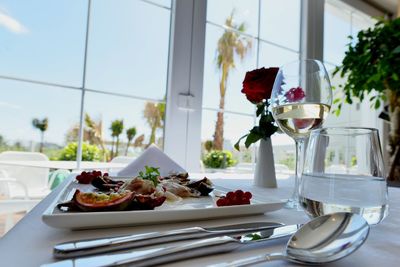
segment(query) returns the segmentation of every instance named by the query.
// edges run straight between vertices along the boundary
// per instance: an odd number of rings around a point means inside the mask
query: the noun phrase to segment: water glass
[[[371,224],[376,224],[382,221],[388,214],[388,198],[386,177],[379,137],[377,129],[367,128],[360,128],[345,127],[341,128],[324,128],[311,131],[299,189],[300,204],[309,216],[314,217],[336,212],[349,212],[356,213],[362,216]]]

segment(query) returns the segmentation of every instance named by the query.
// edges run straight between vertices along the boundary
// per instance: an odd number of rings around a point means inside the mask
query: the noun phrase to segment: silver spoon
[[[241,260],[213,265],[213,267],[246,266],[262,262],[276,260],[283,260],[283,259],[302,264],[323,264],[341,259],[351,254],[361,246],[367,238],[369,233],[369,226],[365,219],[359,215],[345,212],[325,215],[314,219],[303,226],[291,237],[287,244],[286,249],[283,253],[274,253],[251,257]]]

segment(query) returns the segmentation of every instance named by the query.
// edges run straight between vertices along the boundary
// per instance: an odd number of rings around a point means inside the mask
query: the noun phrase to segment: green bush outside
[[[234,166],[237,162],[233,157],[232,153],[229,151],[225,151],[227,150],[220,151],[214,150],[205,155],[204,159],[203,157],[203,162],[206,167],[211,168],[225,168],[229,167]]]
[[[101,160],[101,151],[97,146],[88,144],[89,143],[83,143],[82,146],[82,161],[97,161]],[[69,143],[66,147],[64,147],[58,160],[74,161],[76,160],[77,152],[77,148],[78,146],[76,142],[71,142],[73,143]]]

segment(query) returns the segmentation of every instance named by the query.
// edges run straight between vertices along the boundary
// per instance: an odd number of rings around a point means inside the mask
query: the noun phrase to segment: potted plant
[[[374,27],[359,32],[355,41],[355,45],[349,43],[341,66],[337,67],[333,74],[338,74],[342,77],[346,76],[347,80],[342,87],[345,95],[345,99],[335,99],[334,103],[338,104],[338,114],[343,102],[352,104],[355,99],[362,101],[368,96],[375,109],[379,109],[383,103],[387,103],[385,109],[388,114],[381,114],[380,117],[388,120],[390,124],[388,151],[391,157],[391,165],[388,177],[389,180],[400,180],[400,18],[391,21],[385,20],[379,20]]]

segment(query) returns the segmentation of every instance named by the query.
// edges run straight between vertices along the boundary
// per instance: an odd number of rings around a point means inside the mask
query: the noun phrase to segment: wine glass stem
[[[299,198],[299,188],[301,176],[303,169],[304,163],[303,165],[304,155],[304,139],[297,139],[295,140],[296,148],[296,161],[295,176],[295,180],[294,191],[292,196],[292,200],[296,202],[298,202]]]

